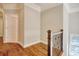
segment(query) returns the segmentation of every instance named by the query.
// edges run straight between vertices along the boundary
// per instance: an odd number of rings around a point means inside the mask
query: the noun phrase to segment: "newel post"
[[[48,56],[51,56],[51,30],[49,30],[47,31],[48,35]]]
[[[61,51],[63,51],[63,29],[59,30],[62,32],[61,35]]]

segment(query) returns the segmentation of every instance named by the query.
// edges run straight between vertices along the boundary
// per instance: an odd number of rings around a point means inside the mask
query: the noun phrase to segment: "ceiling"
[[[39,6],[41,10],[42,11],[52,8],[53,8],[61,4],[62,3],[34,3]]]
[[[24,5],[19,3],[3,3],[1,4],[0,2],[0,8],[2,8],[2,5],[4,9],[13,9],[11,10],[16,9],[23,9],[21,8],[25,5],[30,7],[38,11],[43,11],[48,9],[53,8],[62,4],[63,3],[24,3]],[[67,9],[68,7],[69,12],[72,12],[79,11],[79,3],[66,3]]]
[[[25,5],[30,7],[38,11],[43,11],[48,9],[53,8],[61,4],[62,3],[25,3]],[[17,3],[3,3],[1,4],[0,5],[0,6],[4,6],[2,7],[7,10],[8,9],[13,9],[11,10],[16,9],[21,9],[21,7],[19,7],[23,4]]]
[[[78,12],[79,12],[79,3],[68,3],[64,5],[67,7],[69,13]]]
[[[43,11],[48,9],[53,8],[62,4],[63,3],[33,3],[31,4],[30,2],[31,6],[40,11]],[[75,12],[79,12],[79,3],[69,3],[64,3],[64,6],[66,4],[66,6],[68,10],[69,13]]]
[[[48,9],[53,8],[57,6],[63,4],[61,3],[26,3],[26,5],[30,7],[39,11],[43,11]]]
[[[22,5],[21,3],[0,3],[0,8],[2,6],[3,9],[21,9],[22,8],[21,4]]]
[[[13,9],[17,8],[17,4],[15,3],[4,3],[3,6],[4,9]]]
[[[79,8],[79,3],[69,3],[69,7],[72,8]]]

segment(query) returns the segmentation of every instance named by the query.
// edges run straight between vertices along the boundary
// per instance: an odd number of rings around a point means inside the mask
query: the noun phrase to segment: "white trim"
[[[25,45],[24,45],[18,41],[14,41],[16,42],[3,42],[6,43],[18,43],[19,44],[24,48],[34,45],[39,43],[43,43],[43,44],[47,45],[47,42],[43,41],[38,41]]]
[[[42,43],[47,45],[47,42],[42,41],[38,41],[28,44],[24,45],[18,41],[13,41],[15,42],[9,41],[11,42],[6,41],[8,42],[5,41],[4,43],[18,43],[19,44],[24,48],[34,45],[38,43]]]
[[[32,8],[39,12],[41,11],[41,8],[35,4],[34,3],[30,3],[29,5],[29,3],[25,3],[24,5]]]
[[[6,31],[7,25],[6,27],[7,21],[8,16],[11,16],[17,19],[18,19],[18,15],[17,14],[13,15],[15,14],[11,15],[13,14],[7,14],[5,15],[4,15],[6,19],[5,18],[4,25],[4,42],[7,43],[8,42],[16,42],[18,38],[18,24],[18,20],[15,20],[15,22],[17,23],[16,26],[15,38],[14,36],[15,40],[15,41],[14,40],[12,37],[13,40],[7,40],[9,36],[8,37],[6,36],[10,34],[7,33],[8,29]],[[9,25],[11,24],[7,24]],[[10,26],[10,27],[11,27],[12,26]],[[9,39],[10,39],[10,38],[9,37]]]
[[[38,5],[34,3],[25,3],[24,5],[32,8],[39,12],[40,12],[53,8],[58,6],[62,4],[57,4],[57,5],[53,7],[53,6],[49,8],[45,8],[43,9]]]
[[[17,43],[17,41],[4,41],[4,43]]]
[[[61,32],[56,32],[52,33],[52,36],[55,35],[63,33]]]
[[[17,43],[17,39],[16,41],[10,41],[4,40],[4,43]]]
[[[48,44],[48,42],[41,40],[40,42],[46,45]]]
[[[9,41],[4,41],[4,43],[17,43],[21,45],[23,47],[24,47],[23,44],[18,41],[13,41],[7,42]]]
[[[35,44],[40,43],[40,41],[38,41],[28,44],[24,45],[24,48],[31,46]]]
[[[24,49],[24,45],[18,41],[16,43],[20,44]]]
[[[69,45],[68,47],[69,35],[69,11],[68,11],[66,6],[65,5],[67,4],[63,4],[63,31],[64,29],[63,34],[63,44],[64,42],[63,47],[63,54],[64,56],[68,56],[68,51]]]

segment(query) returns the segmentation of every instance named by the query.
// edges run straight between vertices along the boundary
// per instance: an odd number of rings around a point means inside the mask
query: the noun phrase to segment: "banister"
[[[61,51],[63,51],[63,29],[59,30],[62,32],[61,35]]]
[[[51,30],[46,31],[48,32],[48,56],[51,56]]]
[[[51,51],[52,53],[51,48],[52,48],[51,45],[51,32],[52,34],[51,30],[48,30],[47,33],[48,35],[48,39],[47,37],[48,41],[48,56],[51,56]],[[61,33],[61,51],[63,51],[63,29],[61,29],[59,33]]]

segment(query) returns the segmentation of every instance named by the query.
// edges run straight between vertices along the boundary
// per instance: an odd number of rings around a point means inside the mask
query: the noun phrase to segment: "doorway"
[[[3,20],[4,22],[3,17],[3,13],[4,12],[0,11],[0,44],[4,43],[3,42],[3,41],[4,29]]]

